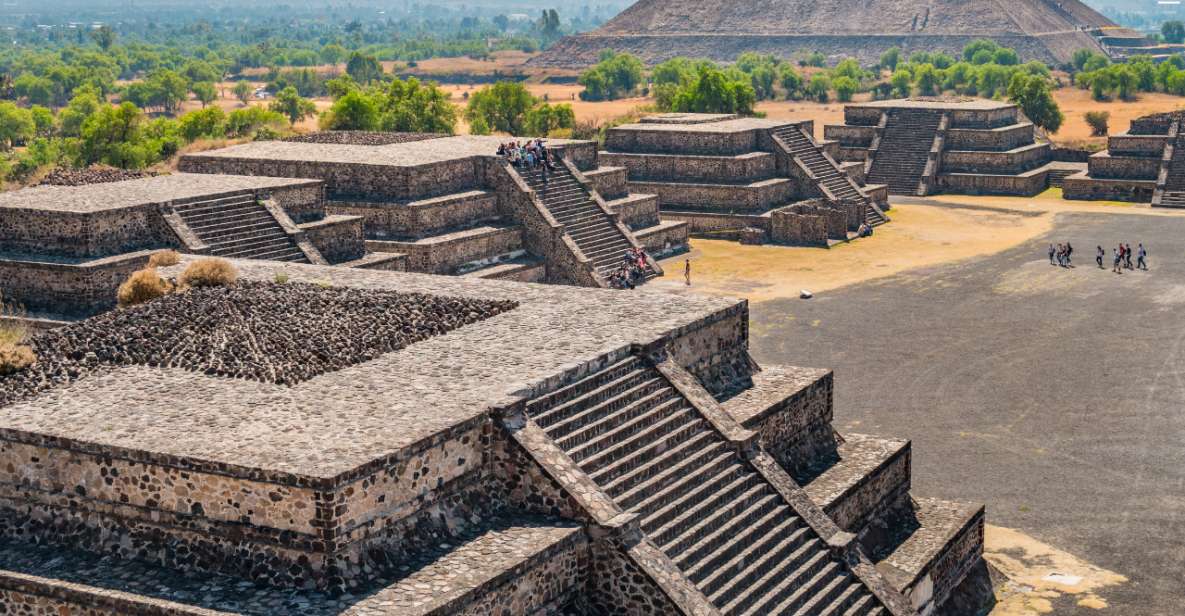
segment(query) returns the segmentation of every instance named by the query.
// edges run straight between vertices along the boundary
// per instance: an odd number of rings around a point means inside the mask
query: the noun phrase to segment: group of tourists
[[[1123,269],[1133,270],[1138,269],[1147,270],[1147,252],[1144,246],[1140,242],[1134,252],[1130,244],[1120,243],[1117,248],[1113,248],[1112,261],[1112,272],[1122,274]],[[1097,246],[1096,262],[1100,270],[1104,268],[1105,251],[1102,246]],[[1133,253],[1137,259],[1133,266]]]
[[[498,156],[506,159],[509,163],[522,170],[532,171],[540,168],[544,182],[548,182],[548,172],[556,170],[553,159],[542,138],[521,143],[514,141],[508,143],[500,144],[497,152]]]
[[[1130,244],[1119,243],[1117,248],[1113,248],[1112,259],[1112,272],[1121,274],[1123,269],[1133,270],[1138,269],[1147,270],[1147,251],[1141,242],[1134,251]],[[1064,267],[1073,267],[1072,262],[1073,246],[1067,241],[1065,244],[1050,244],[1048,250],[1049,264]],[[1105,269],[1106,252],[1100,244],[1096,249],[1096,263],[1099,269]],[[1133,256],[1136,260],[1133,265]]]
[[[639,281],[644,280],[649,268],[645,251],[640,248],[630,248],[624,251],[622,261],[618,268],[610,277],[610,285],[615,288],[628,289],[634,289]]]

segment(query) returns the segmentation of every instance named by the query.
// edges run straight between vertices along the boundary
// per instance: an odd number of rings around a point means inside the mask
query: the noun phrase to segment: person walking
[[[1072,255],[1073,249],[1071,244],[1068,241],[1065,245],[1065,263],[1067,267],[1072,267]]]
[[[1130,270],[1134,269],[1132,262],[1132,256],[1133,251],[1129,243],[1125,247],[1126,254],[1125,257],[1125,262],[1126,268]]]
[[[1056,253],[1054,244],[1052,242],[1049,246],[1048,253],[1049,261],[1050,265],[1055,265],[1055,257]]]
[[[688,257],[685,261],[684,273],[686,286],[691,286],[691,265],[690,260]]]
[[[1140,243],[1138,244],[1137,261],[1137,269],[1148,270],[1146,262],[1147,252],[1144,246]]]
[[[1112,269],[1113,273],[1122,274],[1121,268],[1122,258],[1121,253],[1119,249],[1113,249],[1113,267]]]
[[[1096,256],[1096,262],[1099,269],[1104,269],[1104,262],[1105,252],[1101,245],[1097,245]]]

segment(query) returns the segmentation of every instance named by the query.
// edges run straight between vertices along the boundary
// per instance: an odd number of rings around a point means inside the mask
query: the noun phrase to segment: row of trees
[[[1106,56],[1087,50],[1081,50],[1073,56],[1074,82],[1079,88],[1091,91],[1092,98],[1101,101],[1117,99],[1129,101],[1135,99],[1139,92],[1161,92],[1185,97],[1185,56],[1177,55],[1157,64],[1150,56],[1133,56],[1120,63],[1112,63]]]

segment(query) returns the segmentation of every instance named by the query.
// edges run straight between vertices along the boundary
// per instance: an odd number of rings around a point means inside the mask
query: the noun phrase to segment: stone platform
[[[75,318],[94,314],[115,306],[115,290],[132,272],[145,266],[153,250],[170,249],[192,254],[353,266],[380,269],[401,269],[401,261],[366,256],[358,217],[325,217],[323,185],[320,181],[252,176],[180,174],[82,186],[42,186],[0,194],[0,292],[8,301],[18,303],[31,313]]]
[[[754,364],[749,354],[746,302],[639,290],[633,293],[453,277],[239,260],[237,287],[189,292],[59,329],[45,337],[39,369],[58,378],[0,377],[0,408],[0,591],[6,601],[45,610],[88,609],[97,614],[266,613],[292,609],[315,614],[654,613],[709,614],[743,608],[774,614],[831,610],[856,615],[908,615],[931,610],[957,585],[981,544],[972,524],[920,523],[941,530],[922,537],[891,517],[909,497],[909,449],[907,441],[834,435],[831,372]],[[247,297],[259,290],[278,299],[221,305],[222,296]],[[387,351],[378,346],[392,328],[413,337]],[[186,336],[188,318],[203,321],[206,333]],[[892,528],[895,544],[879,540],[873,528]],[[388,322],[394,304],[407,321]],[[283,304],[298,297],[305,311]]]
[[[626,170],[630,190],[655,196],[658,213],[664,221],[686,223],[696,236],[791,244],[826,246],[832,241],[844,241],[865,222],[875,225],[886,221],[887,194],[882,187],[864,185],[862,169],[841,166],[834,158],[838,151],[833,143],[815,143],[811,121],[787,122],[725,115],[677,113],[649,116],[636,123],[610,129],[600,159]],[[831,226],[823,221],[829,214],[820,211],[819,207],[838,214],[843,223]]]
[[[845,106],[845,124],[824,126],[825,138],[839,142],[838,160],[863,164],[869,182],[888,184],[892,194],[918,196],[941,193],[1014,195],[1031,196],[1045,190],[1049,184],[1051,146],[1035,140],[1034,126],[1021,116],[1019,108],[1012,104],[982,99],[906,99],[852,104]]]
[[[618,265],[625,249],[644,247],[656,258],[687,249],[687,236],[681,227],[656,230],[658,219],[630,215],[651,196],[629,193],[623,170],[600,165],[594,142],[550,138],[546,144],[556,158],[568,161],[554,172],[554,189],[524,170],[513,167],[495,155],[498,147],[512,139],[503,137],[457,136],[405,142],[366,144],[287,142],[259,142],[185,156],[180,165],[184,171],[319,179],[325,182],[331,213],[362,217],[364,235],[374,250],[406,255],[411,271],[496,278],[503,277],[505,263],[526,256],[543,264],[532,280],[588,286],[606,286],[611,267]],[[504,233],[480,232],[491,228],[504,229]],[[655,273],[662,273],[655,260],[650,264]]]
[[[1064,198],[1075,200],[1107,200],[1148,203],[1155,207],[1185,207],[1185,140],[1181,137],[1184,117],[1180,112],[1153,115],[1133,120],[1129,132],[1108,136],[1108,150],[1091,155],[1087,170],[1069,176],[1064,179]]]

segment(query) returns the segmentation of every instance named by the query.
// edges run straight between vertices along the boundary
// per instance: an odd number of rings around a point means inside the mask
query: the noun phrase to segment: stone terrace
[[[1135,202],[1150,202],[1153,207],[1185,207],[1185,114],[1178,112],[1146,116],[1133,120],[1129,132],[1108,136],[1108,149],[1090,156],[1087,170],[1065,178],[1064,198],[1076,200],[1111,200]]]
[[[367,244],[372,250],[405,255],[410,271],[532,282],[540,281],[603,287],[626,248],[644,247],[655,257],[682,251],[688,246],[685,224],[659,222],[655,196],[629,193],[624,168],[600,166],[594,142],[556,139],[547,140],[548,147],[564,161],[546,186],[538,173],[521,172],[494,156],[505,137],[456,136],[389,144],[370,139],[375,145],[291,142],[259,142],[183,157],[182,170],[204,173],[229,173],[322,179],[327,185],[331,213],[363,217]],[[649,264],[654,273],[662,273],[655,260]]]
[[[831,242],[849,240],[864,222],[875,225],[888,221],[881,208],[888,208],[886,187],[865,185],[862,165],[837,163],[837,143],[816,143],[811,122],[788,122],[714,114],[674,114],[649,115],[639,122],[610,129],[600,159],[628,170],[630,190],[656,194],[662,221],[685,221],[696,236],[737,239],[749,243],[771,242],[788,244],[828,246]]]
[[[88,608],[99,614],[273,613],[277,610],[359,614],[600,613],[839,613],[876,616],[925,613],[976,581],[966,576],[981,560],[982,506],[909,504],[909,442],[833,433],[830,371],[771,366],[761,371],[748,356],[747,304],[739,300],[597,290],[307,265],[236,261],[244,287],[268,286],[278,270],[299,293],[396,293],[465,300],[444,304],[501,306],[507,310],[363,361],[341,365],[288,386],[165,367],[126,365],[89,373],[2,409],[0,429],[0,598],[44,610]],[[169,298],[116,315],[167,313]],[[31,541],[83,552],[76,557],[52,556]],[[187,326],[178,322],[124,323],[125,330]],[[300,344],[303,322],[294,319],[290,344]],[[888,525],[897,530],[888,540],[873,531]]]
[[[826,138],[840,144],[838,159],[863,165],[870,182],[888,184],[891,194],[914,196],[942,193],[1019,195],[1035,195],[1049,187],[1052,155],[1049,143],[1036,143],[1034,126],[1023,117],[1015,105],[990,100],[966,98],[930,99],[922,98],[850,104],[845,107],[845,125],[825,126]]]
[[[324,215],[324,188],[320,181],[250,176],[181,174],[77,186],[41,186],[0,194],[0,291],[7,300],[17,302],[32,312],[71,317],[90,315],[114,306],[116,288],[132,272],[144,266],[153,250],[174,249],[185,253],[398,270],[403,264],[387,255],[367,255],[361,232],[361,218]]]

